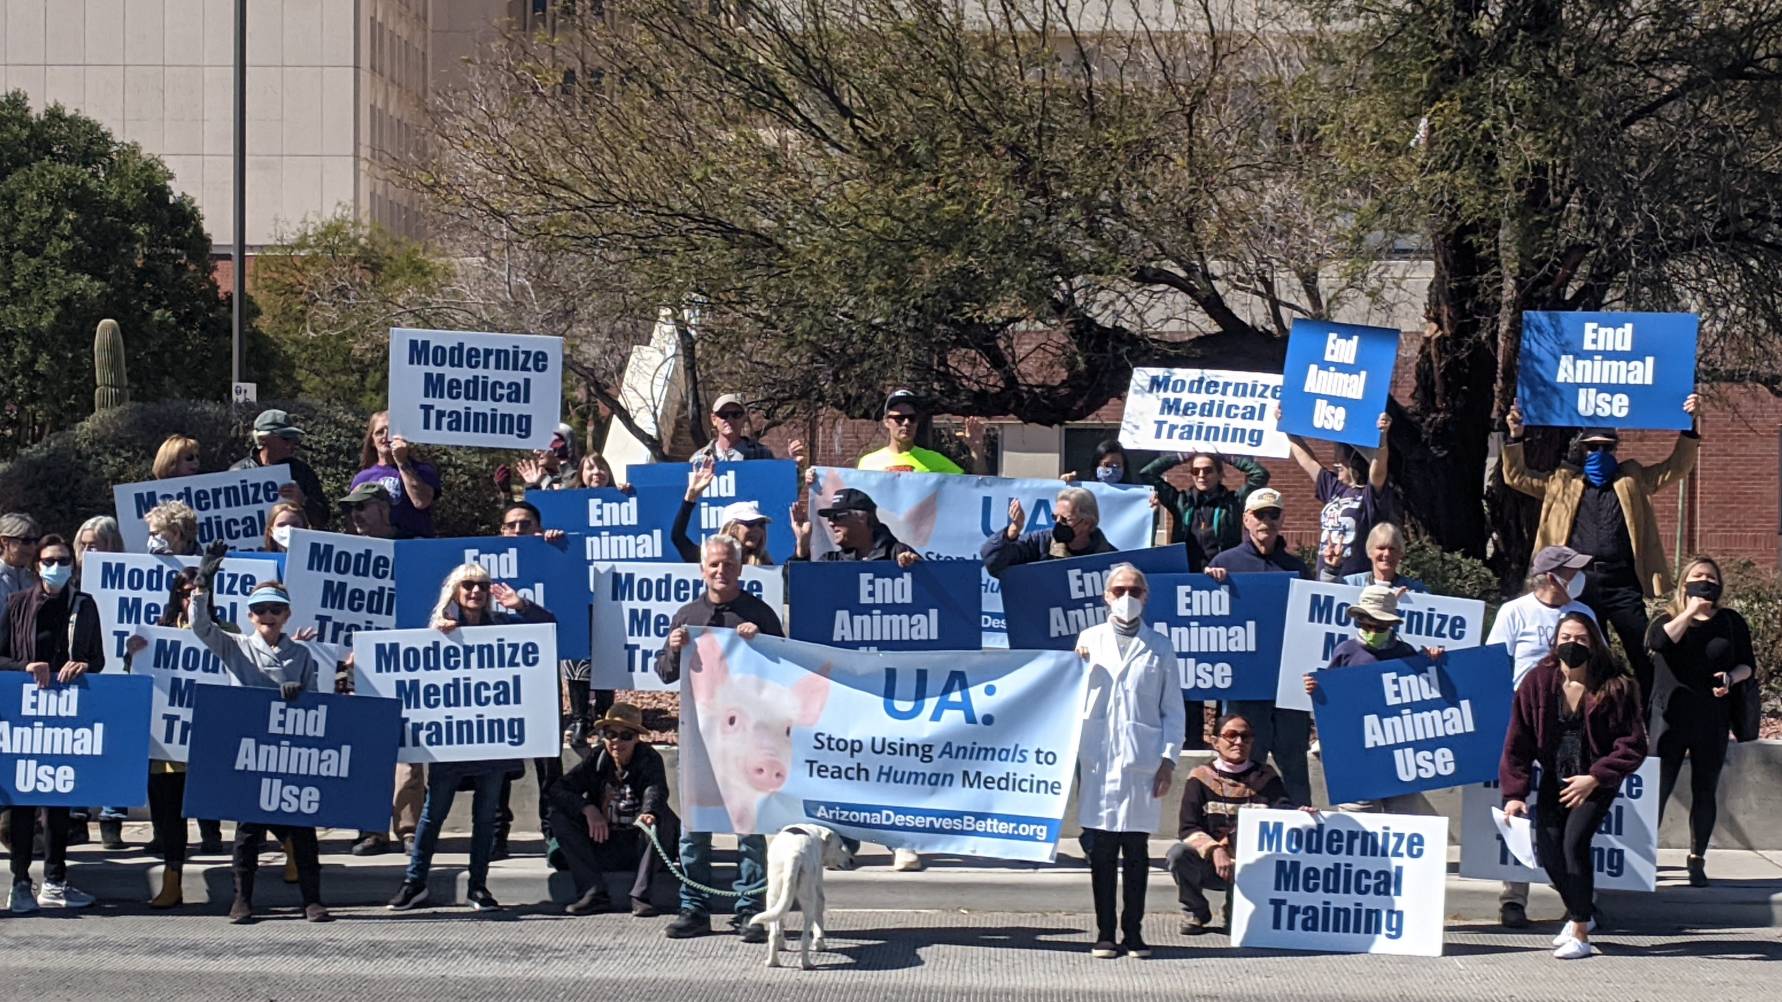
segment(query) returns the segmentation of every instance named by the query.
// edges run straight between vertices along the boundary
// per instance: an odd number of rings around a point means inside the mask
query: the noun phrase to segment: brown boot
[[[147,902],[148,907],[156,909],[169,909],[183,905],[182,875],[180,868],[168,866],[163,868],[163,878],[160,892]]]

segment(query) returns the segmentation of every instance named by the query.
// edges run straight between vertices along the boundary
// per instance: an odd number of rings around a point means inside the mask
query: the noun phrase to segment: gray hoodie
[[[191,615],[193,633],[217,657],[239,685],[247,687],[278,688],[288,682],[299,681],[306,691],[319,691],[320,667],[310,649],[286,635],[281,636],[276,647],[269,647],[252,628],[240,635],[226,633],[211,617],[209,591],[193,593]]]

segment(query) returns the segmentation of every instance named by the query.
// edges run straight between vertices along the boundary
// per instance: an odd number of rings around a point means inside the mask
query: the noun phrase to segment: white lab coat
[[[1089,652],[1083,667],[1089,674],[1078,757],[1078,826],[1118,832],[1155,832],[1160,824],[1162,800],[1152,796],[1152,785],[1160,762],[1177,763],[1186,723],[1176,655],[1166,637],[1143,625],[1123,658],[1112,625],[1105,622],[1080,633],[1076,646]]]

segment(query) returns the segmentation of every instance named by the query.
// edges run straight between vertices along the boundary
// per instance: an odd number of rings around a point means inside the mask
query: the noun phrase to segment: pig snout
[[[770,754],[756,754],[750,756],[744,765],[746,781],[755,790],[762,793],[771,793],[780,789],[785,783],[787,776],[787,767],[784,757]]]

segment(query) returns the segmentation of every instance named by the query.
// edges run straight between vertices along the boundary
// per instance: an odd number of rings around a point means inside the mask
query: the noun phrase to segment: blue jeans
[[[766,838],[761,835],[739,836],[739,867],[733,889],[755,888],[735,901],[736,913],[753,913],[761,911],[762,891],[760,886],[765,880]],[[679,844],[680,863],[689,879],[713,887],[711,856],[712,838],[710,833],[683,831]],[[710,914],[709,899],[706,893],[683,881],[680,891],[680,910],[705,915]]]
[[[411,884],[426,882],[439,834],[451,810],[459,784],[468,777],[473,784],[473,822],[469,868],[471,889],[485,888],[495,836],[496,817],[505,770],[482,762],[432,763],[427,767],[427,792],[415,833],[415,843],[404,879]]]

